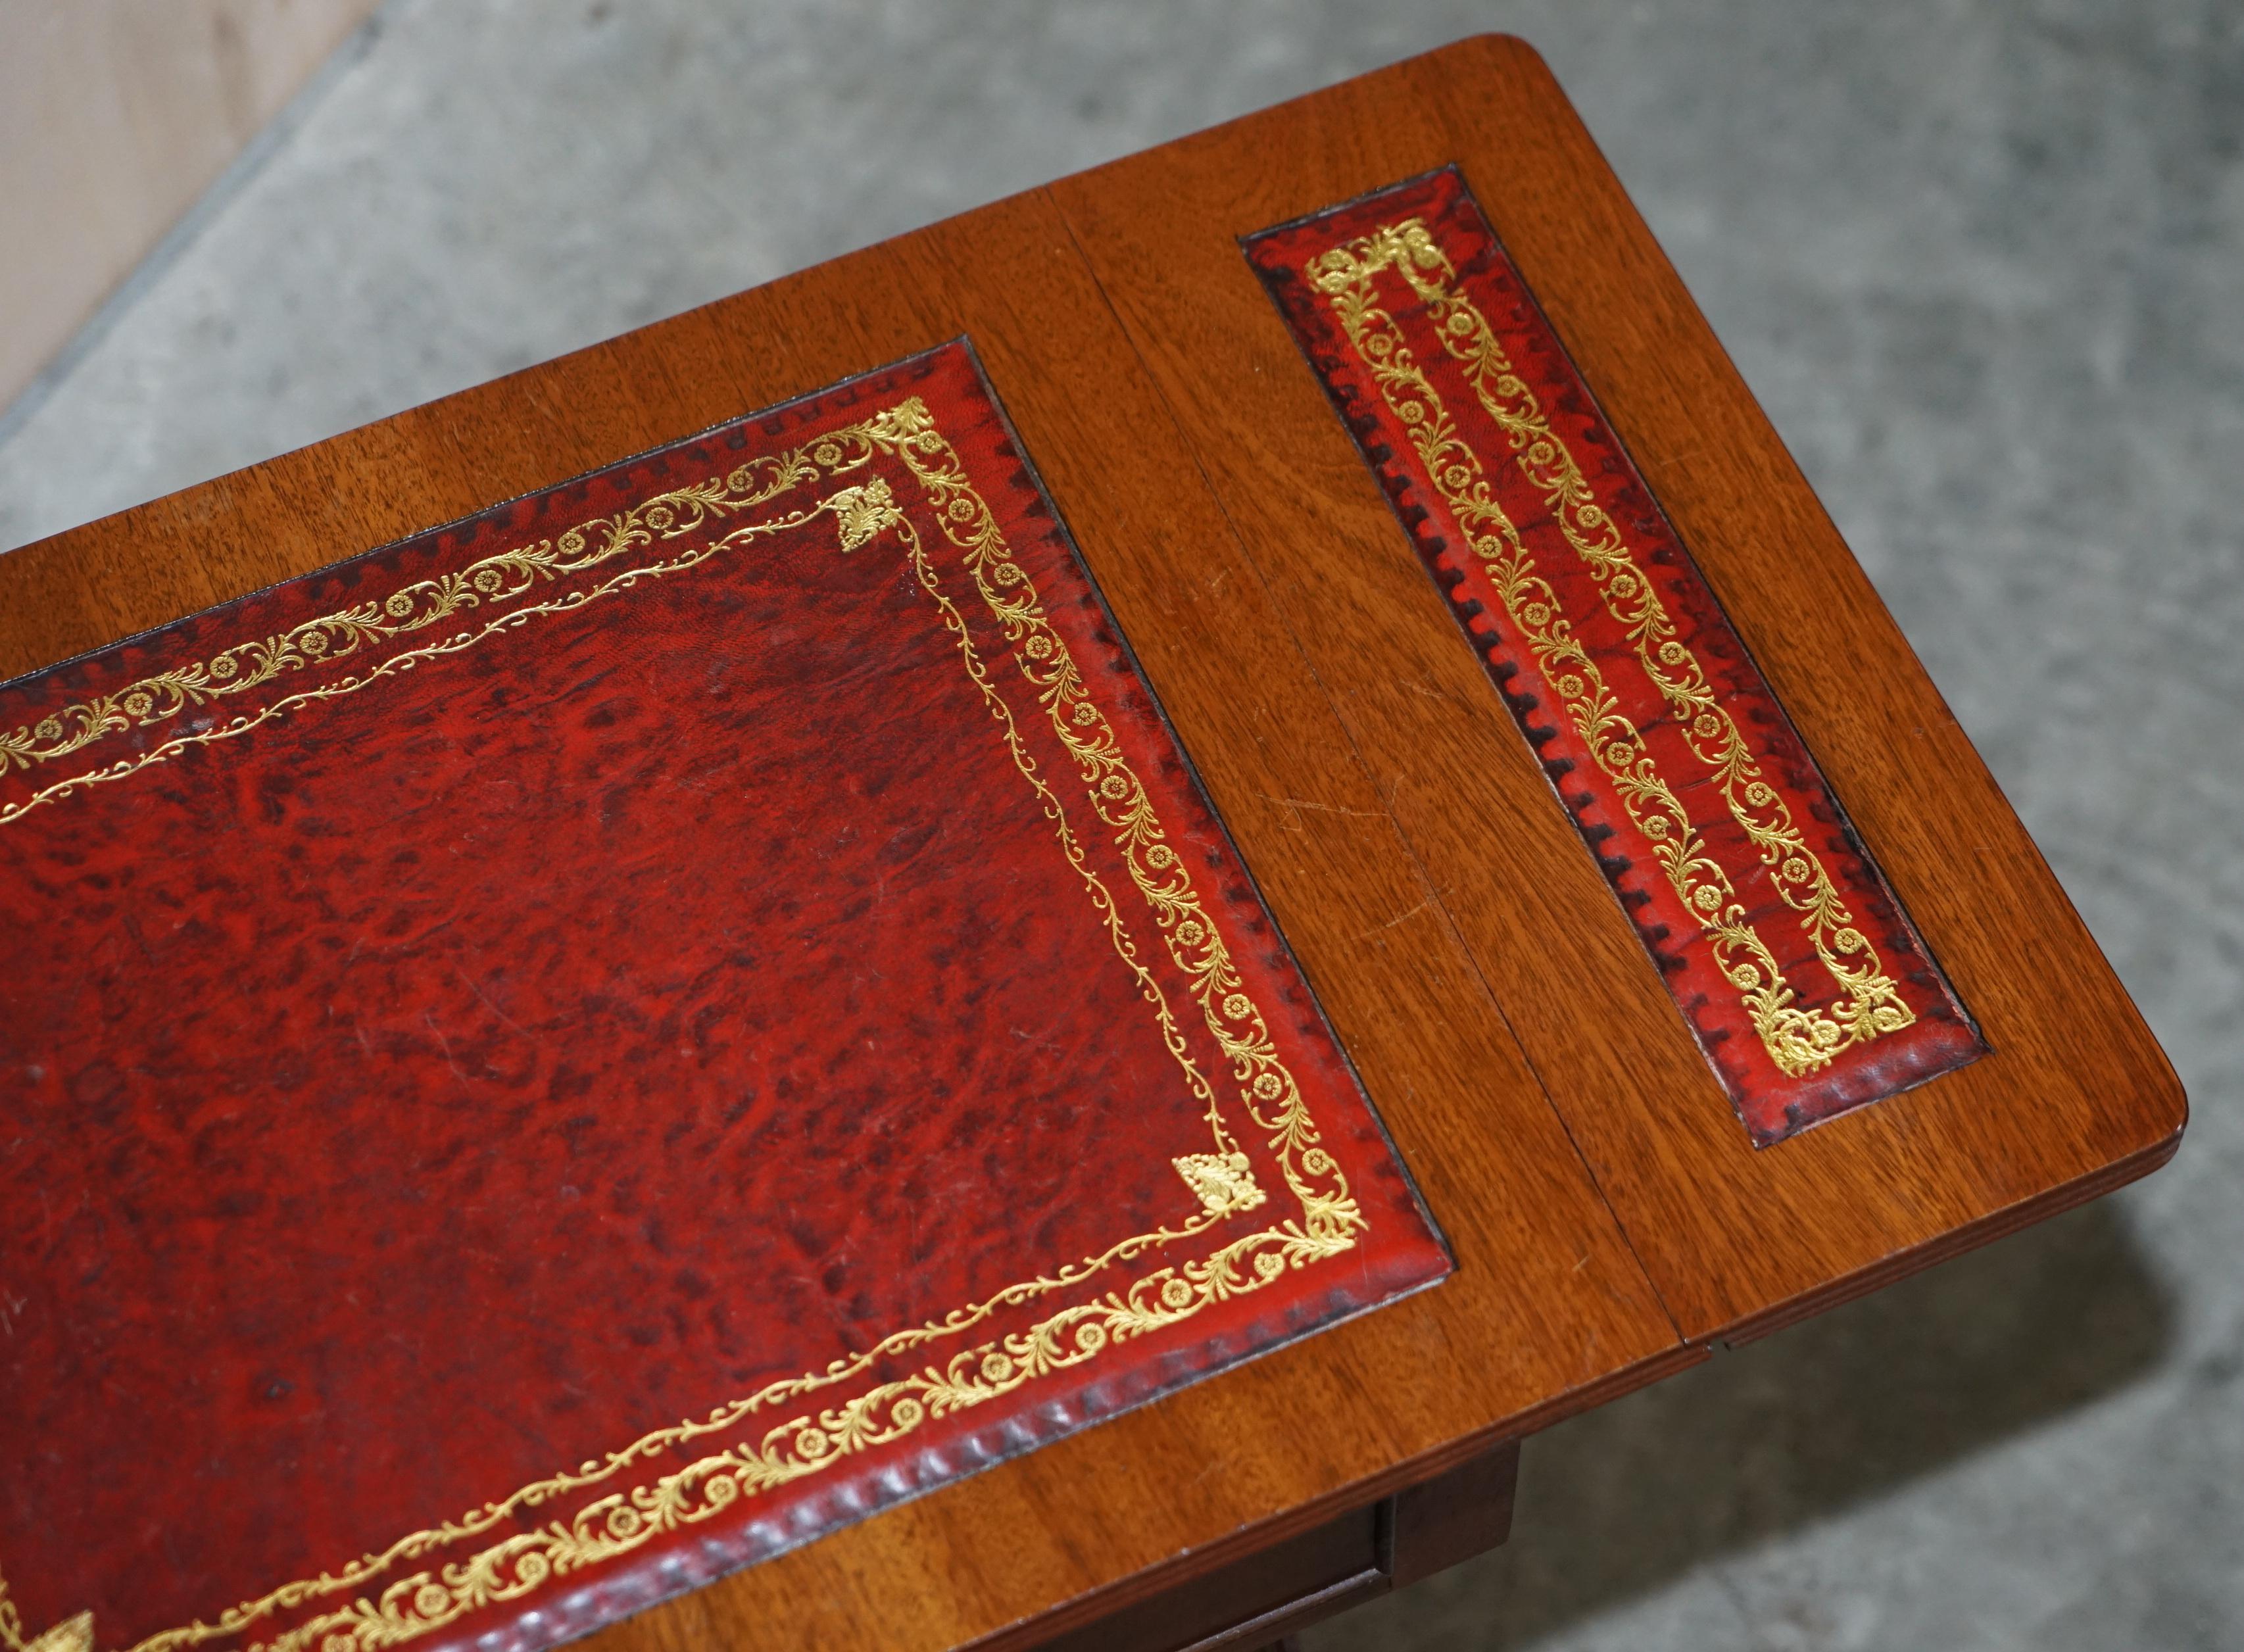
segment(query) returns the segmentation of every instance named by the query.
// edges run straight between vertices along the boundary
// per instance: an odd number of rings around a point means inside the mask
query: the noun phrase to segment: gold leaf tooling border
[[[168,1652],[245,1633],[274,1614],[346,1592],[688,1443],[731,1435],[679,1470],[604,1494],[470,1556],[398,1577],[254,1646],[252,1652],[368,1652],[407,1642],[720,1514],[736,1502],[822,1471],[936,1419],[991,1402],[1033,1381],[1354,1248],[1369,1225],[1233,959],[1109,722],[956,452],[916,396],[786,454],[749,461],[722,478],[666,491],[531,547],[514,550],[95,697],[0,738],[0,771],[41,767],[131,729],[185,720],[184,732],[132,755],[52,782],[0,808],[0,826],[28,813],[446,657],[531,623],[701,566],[721,553],[830,516],[845,554],[891,533],[950,636],[1015,765],[1030,785],[1206,1115],[1219,1150],[1175,1161],[1203,1208],[1182,1225],[1146,1233],[880,1341],[863,1351],[679,1423],[312,1579],[294,1581],[197,1623],[143,1639],[131,1652]],[[809,1405],[745,1438],[742,1424],[860,1376],[880,1361],[965,1333],[995,1315],[1197,1235],[1266,1201],[1166,1001],[1033,756],[908,512],[877,474],[807,505],[538,602],[512,606],[536,589],[718,523],[821,481],[862,472],[882,456],[901,462],[990,614],[1127,868],[1228,1069],[1240,1104],[1272,1152],[1300,1214],[1061,1309],[1022,1332],[984,1341],[823,1409]],[[221,720],[189,715],[260,686],[343,661],[478,610],[483,621]],[[81,1618],[30,1641],[0,1578],[0,1648],[37,1652],[64,1628],[93,1643]]]
[[[1428,477],[1448,506],[1573,726],[1647,842],[1672,887],[1702,929],[1774,1064],[1792,1078],[1817,1071],[1844,1050],[1908,1027],[1916,1019],[1779,792],[1767,782],[1750,749],[1610,515],[1599,504],[1576,457],[1511,362],[1422,218],[1408,218],[1312,256],[1304,269],[1407,433]],[[1606,612],[1623,628],[1639,666],[1663,698],[1694,756],[1705,768],[1842,995],[1827,1009],[1803,1005],[1751,920],[1735,888],[1647,750],[1492,490],[1486,467],[1502,458],[1480,453],[1460,431],[1375,287],[1376,277],[1391,269],[1409,285],[1446,353],[1461,366],[1479,404],[1509,441],[1511,462],[1538,493],[1571,550],[1591,571]]]

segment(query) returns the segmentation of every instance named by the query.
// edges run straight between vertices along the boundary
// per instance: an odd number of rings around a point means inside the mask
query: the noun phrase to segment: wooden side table
[[[2176,1150],[2185,1100],[2141,1019],[1543,64],[1518,41],[1480,37],[1005,201],[41,543],[0,560],[0,668],[26,671],[963,334],[972,341],[1044,482],[1456,1254],[1449,1280],[801,1547],[604,1630],[602,1647],[1251,1647],[1502,1540],[1521,1439],[1537,1429],[2147,1173]],[[1632,926],[1246,255],[1241,238],[1441,168],[1456,167],[1987,1045],[1979,1060],[1756,1148]]]

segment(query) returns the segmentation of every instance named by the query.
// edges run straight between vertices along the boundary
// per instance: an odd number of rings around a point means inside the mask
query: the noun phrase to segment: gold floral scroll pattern
[[[190,746],[234,738],[303,705],[355,691],[375,678],[470,646],[532,617],[565,610],[619,587],[613,583],[551,603],[512,607],[533,590],[600,566],[643,546],[679,538],[768,502],[815,475],[801,455],[749,460],[725,476],[656,494],[617,515],[576,524],[555,537],[489,556],[469,565],[305,621],[276,636],[235,644],[205,660],[178,666],[58,709],[34,725],[0,733],[0,773],[38,768],[132,729],[159,727],[294,674],[321,670],[476,610],[497,615],[482,626],[387,658],[369,671],[280,698],[250,712],[200,725],[145,751],[64,779],[0,806],[0,825],[90,786],[126,778]],[[677,572],[733,545],[729,536],[674,565],[658,565],[658,573]],[[751,536],[780,531],[804,517],[751,525]],[[650,573],[634,569],[623,577],[626,586]]]
[[[863,469],[877,454],[898,455],[918,481],[1063,740],[1148,904],[1259,1128],[1264,1129],[1302,1213],[1056,1312],[1020,1332],[986,1341],[827,1408],[800,1410],[748,1440],[734,1438],[679,1469],[499,1541],[467,1560],[416,1571],[258,1645],[255,1652],[366,1652],[416,1639],[484,1606],[524,1598],[551,1579],[618,1556],[941,1418],[1004,1397],[1040,1377],[1090,1361],[1110,1345],[1185,1321],[1212,1304],[1251,1293],[1298,1268],[1349,1251],[1368,1225],[1338,1166],[1321,1146],[1307,1105],[1110,726],[957,456],[916,397],[759,468],[759,504],[797,485]],[[648,578],[700,566],[720,550],[829,514],[846,553],[893,531],[943,621],[1019,771],[1028,779],[1195,1090],[1207,1103],[1220,1151],[1177,1161],[1204,1208],[1183,1225],[1139,1236],[922,1325],[894,1333],[861,1352],[664,1430],[314,1579],[292,1582],[203,1622],[146,1638],[132,1652],[166,1652],[244,1633],[273,1614],[347,1591],[679,1446],[736,1432],[752,1417],[849,1380],[882,1361],[966,1332],[1001,1311],[1077,1285],[1265,1202],[1151,975],[1013,720],[889,482],[876,475],[796,511],[544,603],[528,605],[414,654],[425,659],[458,651],[535,615],[559,612]],[[605,550],[639,523],[651,539],[676,536],[647,506],[692,496],[708,521],[728,496],[746,496],[745,466],[725,482],[674,492],[563,536]],[[30,1652],[18,1616],[0,1579],[0,1647]],[[1211,1198],[1195,1170],[1205,1161],[1221,1163],[1224,1198]],[[386,674],[380,666],[327,688],[349,693]],[[288,698],[290,706],[331,696],[316,688]]]
[[[1916,1019],[1780,794],[1770,785],[1610,516],[1599,504],[1572,453],[1555,431],[1421,219],[1411,218],[1328,250],[1309,260],[1304,273],[1326,300],[1397,418],[1580,736],[1649,843],[1669,883],[1703,929],[1774,1065],[1795,1078],[1821,1069],[1843,1050],[1909,1026]],[[1608,613],[1624,627],[1639,664],[1670,708],[1693,752],[1712,772],[1733,819],[1742,828],[1842,995],[1828,1010],[1803,1005],[1748,917],[1734,887],[1658,768],[1492,491],[1481,456],[1462,435],[1391,314],[1380,305],[1375,278],[1391,267],[1405,278],[1447,352],[1463,367],[1480,404],[1508,437],[1518,470],[1539,491],[1571,547],[1591,570]]]
[[[1148,794],[1129,764],[1112,725],[1088,692],[1069,649],[1050,624],[1029,575],[1011,557],[993,514],[972,487],[955,452],[915,399],[871,421],[875,439],[897,452],[918,480],[985,603],[1000,622],[1021,672],[1035,688],[1053,730],[1075,759],[1094,807],[1111,832],[1143,897],[1153,909],[1173,961],[1191,982],[1206,1028],[1229,1062],[1247,1114],[1267,1137],[1311,1234],[1341,1240],[1364,1224],[1336,1163],[1322,1147],[1297,1082],[1281,1060],[1261,1010],[1247,992],[1225,939],[1200,901],[1183,859],[1168,842]],[[1181,1161],[1177,1169],[1197,1190],[1200,1184]]]

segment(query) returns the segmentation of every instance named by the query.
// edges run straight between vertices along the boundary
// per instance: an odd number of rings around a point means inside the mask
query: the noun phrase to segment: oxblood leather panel
[[[1442,1276],[1443,1248],[963,345],[951,346],[0,689],[1,1244],[9,1332],[0,1342],[0,1567],[23,1634],[91,1609],[98,1645],[546,1645]]]
[[[1617,894],[1756,1146],[1953,1069],[1985,1052],[1978,1032],[1920,939],[1453,166],[1247,239],[1246,250]]]

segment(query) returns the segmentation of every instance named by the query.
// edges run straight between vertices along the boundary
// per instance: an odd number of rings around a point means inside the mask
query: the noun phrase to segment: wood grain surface
[[[1539,58],[1518,41],[1478,38],[1054,186],[1053,193],[1357,745],[1686,1336],[1734,1338],[1921,1258],[2148,1170],[2174,1148],[2185,1112],[2179,1085],[2133,1006]],[[1990,1058],[1759,1153],[1733,1125],[1710,1074],[1470,651],[1436,625],[1443,606],[1336,418],[1307,395],[1315,379],[1234,245],[1236,238],[1455,160],[1908,910],[1986,1032]]]
[[[605,1632],[613,1648],[1030,1645],[1702,1357],[1710,1340],[1749,1335],[2142,1172],[2172,1152],[2184,1115],[2178,1084],[2085,931],[1538,59],[1517,42],[1477,39],[901,239],[0,557],[0,671],[30,669],[963,334],[968,336],[1457,1255],[1450,1282],[822,1540]],[[1965,1069],[1757,1153],[1235,242],[1238,235],[1456,160],[1995,1052]]]

